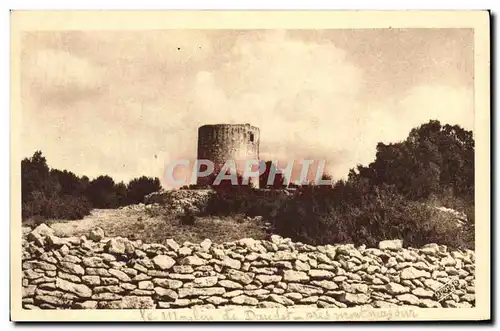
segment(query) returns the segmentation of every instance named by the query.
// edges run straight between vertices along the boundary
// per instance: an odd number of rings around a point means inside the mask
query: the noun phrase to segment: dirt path
[[[91,212],[92,213],[81,220],[67,221],[53,223],[49,226],[56,231],[56,235],[65,237],[68,236],[79,236],[88,233],[92,229],[98,227],[107,228],[111,225],[119,220],[123,219],[127,216],[125,211],[117,209],[96,209]]]

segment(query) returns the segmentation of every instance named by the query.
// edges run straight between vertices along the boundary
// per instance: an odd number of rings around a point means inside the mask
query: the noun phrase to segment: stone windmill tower
[[[229,160],[241,161],[250,159],[255,160],[259,160],[259,154],[260,132],[259,128],[246,124],[216,124],[212,125],[205,125],[198,128],[198,143],[197,156],[198,160],[205,159],[213,162],[215,169],[221,169],[225,162]],[[207,185],[210,178],[206,177],[197,178],[197,185]],[[254,180],[250,179],[256,188],[259,184],[258,177]]]

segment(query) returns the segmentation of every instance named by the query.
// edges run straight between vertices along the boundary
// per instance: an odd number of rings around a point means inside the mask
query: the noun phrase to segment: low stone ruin
[[[214,192],[213,190],[189,190],[180,189],[176,190],[168,190],[151,193],[144,198],[145,205],[151,205],[153,204],[160,205],[174,214],[182,214],[187,210],[197,213],[204,211],[208,201]]]

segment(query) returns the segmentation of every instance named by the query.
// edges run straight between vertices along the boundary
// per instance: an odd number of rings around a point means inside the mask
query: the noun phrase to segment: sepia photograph
[[[485,11],[425,12],[120,12],[11,12],[12,73],[11,147],[11,319],[18,321],[314,321],[486,320],[490,318],[490,142],[489,13]]]

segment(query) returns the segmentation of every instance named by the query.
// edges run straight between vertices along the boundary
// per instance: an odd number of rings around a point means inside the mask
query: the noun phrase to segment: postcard
[[[185,321],[370,321],[491,320],[490,235],[490,32],[488,11],[11,11],[11,321],[133,321],[154,322]]]

